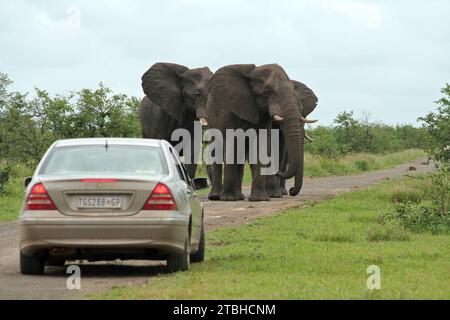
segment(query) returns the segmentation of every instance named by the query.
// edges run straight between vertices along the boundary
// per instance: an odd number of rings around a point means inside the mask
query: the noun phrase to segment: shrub
[[[432,184],[431,193],[434,205],[441,215],[449,214],[450,208],[450,168],[447,166],[441,166],[436,172],[431,175]]]
[[[381,217],[381,221],[385,223],[395,221],[399,222],[403,227],[414,232],[430,232],[434,234],[450,232],[450,176],[448,167],[442,167],[435,172],[422,178],[409,180],[395,187],[390,196],[391,201],[395,203],[394,209]]]
[[[384,218],[385,221],[398,220],[405,228],[414,232],[430,232],[434,234],[450,232],[450,213],[441,214],[433,204],[422,204],[418,205],[410,203],[402,203],[396,205],[394,211],[388,214]]]

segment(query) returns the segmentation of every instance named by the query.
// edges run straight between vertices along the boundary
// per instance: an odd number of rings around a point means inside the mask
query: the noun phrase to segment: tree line
[[[96,137],[139,137],[141,132],[137,114],[140,102],[137,98],[128,96],[124,94],[114,94],[112,90],[101,83],[96,89],[84,89],[64,95],[51,96],[47,91],[36,88],[34,97],[30,99],[27,94],[8,90],[12,82],[6,74],[0,73],[0,160],[25,162],[33,165],[37,163],[50,145],[56,140],[61,139]]]
[[[350,154],[364,152],[377,154],[394,152],[412,148],[427,149],[430,144],[430,137],[427,131],[424,127],[416,127],[410,124],[394,125],[389,125],[375,121],[370,121],[370,117],[366,114],[363,118],[359,119],[356,118],[353,111],[343,111],[337,115],[331,126],[322,126],[312,127],[308,129],[309,135],[314,139],[314,143],[306,144],[305,150],[313,154],[324,157],[334,159]]]

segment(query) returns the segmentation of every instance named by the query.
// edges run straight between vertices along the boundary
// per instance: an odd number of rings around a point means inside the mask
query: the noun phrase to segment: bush
[[[405,228],[415,232],[430,232],[434,234],[450,232],[450,213],[448,212],[443,215],[433,204],[422,204],[418,205],[411,203],[402,203],[396,205],[393,212],[385,216],[386,221],[398,220]]]
[[[450,232],[450,177],[448,168],[443,167],[431,174],[425,179],[415,180],[416,184],[401,185],[394,189],[391,195],[391,201],[396,203],[393,211],[381,217],[382,222],[388,222],[397,221],[407,229],[416,232],[430,232],[434,234]]]

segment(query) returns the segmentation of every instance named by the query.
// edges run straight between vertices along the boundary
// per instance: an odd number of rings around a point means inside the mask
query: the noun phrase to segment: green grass
[[[409,149],[387,154],[376,154],[360,153],[352,155],[348,155],[336,160],[322,158],[306,153],[305,156],[305,176],[311,176],[315,177],[319,176],[348,175],[352,175],[368,171],[380,170],[390,168],[415,159],[426,156],[426,154],[423,150],[415,149]]]
[[[290,209],[277,215],[255,220],[241,227],[219,229],[207,235],[207,248],[206,261],[201,264],[193,265],[190,271],[173,275],[163,274],[150,278],[146,285],[138,287],[117,287],[103,294],[88,297],[104,299],[450,299],[450,235],[438,235],[410,233],[397,224],[380,224],[380,216],[392,209],[395,204],[391,200],[391,192],[399,187],[420,184],[420,180],[404,178],[391,180],[368,189],[345,194],[333,199],[305,208]],[[381,290],[369,290],[366,285],[368,276],[367,269],[371,264],[381,267]]]

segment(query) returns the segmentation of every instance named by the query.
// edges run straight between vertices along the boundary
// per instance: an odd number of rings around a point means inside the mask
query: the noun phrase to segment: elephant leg
[[[211,182],[212,180],[212,165],[206,165],[206,167],[207,175]]]
[[[237,195],[239,198],[239,200],[244,200],[245,198],[244,194],[242,192],[242,182],[244,173],[244,169],[245,165],[243,164],[238,164],[236,170],[237,175],[236,178],[235,182],[236,182],[235,186],[235,190]]]
[[[265,176],[261,175],[261,165],[259,164],[251,164],[252,180],[251,192],[250,196],[248,200],[253,202],[260,201],[270,201],[270,197],[267,194],[265,190]]]
[[[191,179],[195,178],[196,168],[197,168],[197,164],[193,163],[195,164],[186,164],[185,167]]]
[[[224,180],[223,187],[222,191],[220,195],[220,200],[225,201],[235,201],[240,200],[240,196],[236,191],[237,169],[237,165],[235,164],[225,164],[224,167]]]
[[[280,177],[280,184],[281,190],[283,195],[287,195],[288,193],[287,189],[286,188],[286,179]]]
[[[283,191],[281,187],[280,179],[278,176],[274,175],[267,175],[269,176],[265,176],[266,180],[265,189],[269,197],[274,198],[281,198],[283,195]]]
[[[281,188],[280,179],[278,176],[274,175],[266,175],[265,178],[265,189],[268,196],[272,198],[280,198],[284,195]],[[282,149],[279,149],[278,159],[279,163],[281,163],[283,148],[283,147],[281,143],[282,138],[280,138],[279,143],[279,147]],[[271,149],[271,139],[268,139],[267,144],[267,148],[270,152],[272,156],[273,153],[275,151]]]
[[[212,184],[211,190],[208,196],[208,200],[215,201],[220,200],[220,196],[222,189],[222,164],[212,164],[211,166],[210,164],[211,180],[211,186]]]
[[[191,148],[190,157],[187,157],[187,154],[185,160],[187,162],[185,166],[188,173],[191,179],[195,178],[196,171],[197,167],[197,160],[198,154],[195,154],[195,147],[194,147],[196,142],[195,139],[194,128],[187,127],[187,130],[189,130],[191,139]]]

